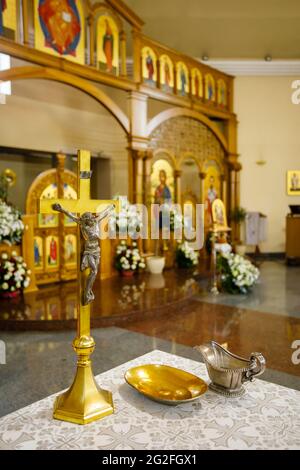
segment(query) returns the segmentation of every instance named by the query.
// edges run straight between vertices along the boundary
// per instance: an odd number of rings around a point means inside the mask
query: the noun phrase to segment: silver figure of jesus
[[[90,272],[86,282],[82,300],[83,305],[87,305],[93,301],[95,297],[92,289],[98,272],[101,252],[100,251],[99,240],[101,235],[100,226],[100,222],[114,209],[114,205],[111,205],[99,214],[95,216],[90,212],[86,212],[79,217],[74,216],[73,214],[63,209],[60,204],[53,204],[53,210],[60,212],[66,215],[80,226],[81,233],[84,240],[84,247],[81,259],[81,272],[89,268],[90,268]]]

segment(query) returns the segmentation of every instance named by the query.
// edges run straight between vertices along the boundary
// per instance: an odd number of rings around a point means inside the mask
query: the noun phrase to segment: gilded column
[[[145,154],[144,161],[144,201],[143,201],[146,206],[149,207],[152,201],[151,194],[151,176],[152,164],[153,154],[152,150],[148,150]]]
[[[158,58],[156,63],[157,65],[157,87],[160,88],[161,88],[161,72],[160,61]]]
[[[145,153],[142,151],[137,150],[133,152],[134,160],[134,183],[133,202],[138,204],[142,204],[144,200],[144,175],[143,171],[144,167],[144,161],[143,161]]]
[[[201,172],[199,173],[200,181],[200,204],[204,204],[205,200],[205,195],[204,186],[206,175],[206,173],[205,172]]]
[[[89,53],[90,57],[89,58],[89,62],[91,66],[95,66],[95,34],[94,15],[92,14],[90,14],[88,18],[89,34]]]
[[[23,41],[25,45],[29,45],[29,31],[28,27],[29,25],[28,6],[28,0],[22,0],[22,15],[23,37]]]
[[[126,47],[126,35],[125,31],[121,31],[120,34],[120,48],[121,68],[121,76],[126,77],[127,75],[127,66],[126,62],[127,58]]]
[[[174,78],[174,94],[177,94],[177,70],[175,65],[174,67],[174,74],[173,72]]]
[[[228,209],[227,204],[227,183],[226,178],[224,174],[221,174],[220,177],[221,196],[222,201],[223,201],[226,208],[227,209]]]
[[[180,170],[174,170],[174,174],[175,192],[175,202],[179,204],[181,204],[181,179],[182,171]]]

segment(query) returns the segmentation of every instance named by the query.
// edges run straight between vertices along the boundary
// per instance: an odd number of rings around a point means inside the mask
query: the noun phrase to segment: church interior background
[[[121,264],[119,240],[101,240],[100,268],[95,284],[95,300],[91,308],[91,323],[97,344],[93,357],[95,375],[154,350],[163,351],[197,361],[201,360],[195,346],[214,340],[240,356],[249,357],[252,351],[259,351],[266,357],[267,369],[262,379],[300,391],[300,366],[293,354],[300,344],[300,305],[298,291],[300,275],[300,227],[299,108],[293,99],[300,70],[299,53],[290,36],[287,16],[281,39],[276,38],[277,16],[284,7],[258,6],[257,17],[250,19],[248,6],[237,6],[238,1],[220,2],[190,1],[187,14],[183,1],[107,0],[100,2],[89,0],[0,0],[0,193],[3,228],[6,208],[20,211],[23,228],[17,241],[7,243],[8,235],[0,227],[0,298],[0,339],[5,348],[5,360],[0,358],[0,418],[69,386],[74,372],[71,354],[65,345],[72,340],[78,317],[76,287],[78,280],[78,252],[76,223],[63,214],[40,214],[39,200],[63,199],[76,200],[78,196],[77,154],[82,148],[91,152],[91,195],[92,199],[109,200],[127,196],[128,222],[134,211],[133,204],[173,203],[182,207],[189,202],[195,214],[197,205],[203,206],[204,246],[194,252],[183,239],[176,240],[172,230],[170,240],[163,240],[161,226],[159,242],[148,239],[135,241],[129,236],[124,242],[129,250],[136,246],[141,258],[129,276]],[[254,286],[249,290],[232,281],[228,289],[228,259],[234,252],[250,263]],[[21,255],[29,270],[23,281],[8,292],[11,285],[5,277],[5,262]],[[288,17],[300,19],[300,8],[289,0]],[[159,273],[150,261],[164,260]],[[262,23],[268,22],[264,40]]]

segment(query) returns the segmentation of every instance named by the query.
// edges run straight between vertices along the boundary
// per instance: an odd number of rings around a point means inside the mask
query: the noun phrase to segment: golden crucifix
[[[100,254],[99,239],[101,234],[100,229],[100,223],[118,203],[110,200],[91,200],[90,195],[90,184],[91,174],[90,163],[91,159],[90,152],[81,150],[78,154],[78,200],[40,200],[40,214],[51,214],[58,211],[67,215],[78,224],[77,244],[78,262],[78,301],[79,307],[78,318],[77,335],[73,342],[73,347],[78,357],[76,375],[72,386],[65,392],[57,398],[54,407],[54,418],[79,424],[86,424],[108,415],[114,413],[112,394],[108,391],[100,389],[95,380],[92,372],[90,356],[95,348],[95,343],[90,334],[90,305],[94,298],[92,288],[97,275],[100,261]]]

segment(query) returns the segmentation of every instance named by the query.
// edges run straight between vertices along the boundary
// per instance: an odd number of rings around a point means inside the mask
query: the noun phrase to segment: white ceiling
[[[211,58],[228,59],[260,59],[269,54],[278,59],[300,59],[300,0],[167,0],[124,0],[146,23],[144,30],[145,34],[191,56],[200,58],[205,54]]]

